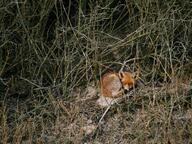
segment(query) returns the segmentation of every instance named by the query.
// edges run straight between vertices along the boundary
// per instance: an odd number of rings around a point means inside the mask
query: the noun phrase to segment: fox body
[[[100,96],[112,98],[116,98],[122,96],[124,91],[124,90],[128,90],[134,86],[136,78],[135,79],[135,74],[133,74],[129,72],[119,71],[121,72],[111,72],[104,74],[101,78],[99,83],[100,87]]]
[[[110,72],[105,74],[101,77],[99,85],[100,87],[100,96],[107,97],[111,97],[111,98],[120,96],[122,94],[121,90],[122,92],[121,88],[122,90],[122,85],[118,75],[118,73],[114,72]]]

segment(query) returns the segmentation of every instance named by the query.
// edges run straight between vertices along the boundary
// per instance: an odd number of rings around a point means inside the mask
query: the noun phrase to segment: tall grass
[[[36,141],[42,141],[40,139],[45,132],[44,128],[56,120],[61,111],[57,109],[53,101],[59,99],[70,102],[76,98],[70,95],[77,87],[84,87],[92,81],[96,81],[103,72],[110,70],[119,70],[125,61],[131,60],[124,68],[132,71],[136,69],[136,65],[140,65],[143,80],[147,84],[163,84],[169,82],[174,82],[176,78],[187,80],[191,79],[192,54],[192,50],[191,46],[192,42],[192,3],[188,0],[184,1],[178,0],[161,1],[155,0],[149,0],[101,1],[81,0],[77,1],[71,0],[67,1],[57,0],[53,1],[45,0],[44,1],[18,0],[13,1],[8,0],[0,2],[0,75],[2,88],[1,89],[1,125],[2,129],[0,134],[4,143],[12,141],[18,143],[25,139]]]

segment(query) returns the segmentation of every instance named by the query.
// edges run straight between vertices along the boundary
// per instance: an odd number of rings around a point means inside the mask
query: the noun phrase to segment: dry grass
[[[192,4],[190,0],[182,1],[176,0],[164,1],[150,0],[140,1],[136,0],[124,1],[100,1],[96,2],[83,0],[77,2],[72,0],[66,1],[52,1],[9,0],[0,2],[0,16],[1,20],[0,28],[0,143],[116,143],[192,143],[192,99],[191,78],[192,54],[191,50],[192,38],[191,26],[192,22]],[[111,70],[119,70],[123,65],[126,70],[134,71],[140,66],[142,83],[138,86],[130,97],[126,98],[121,102],[112,106],[104,116],[103,121],[99,122],[106,109],[101,108],[95,104],[97,95],[89,85],[95,83],[104,72]],[[89,134],[84,133],[88,127],[94,130]]]

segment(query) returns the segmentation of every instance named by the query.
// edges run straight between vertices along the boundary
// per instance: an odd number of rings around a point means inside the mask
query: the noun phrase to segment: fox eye
[[[123,73],[121,72],[119,72],[119,76],[121,80],[123,77]]]

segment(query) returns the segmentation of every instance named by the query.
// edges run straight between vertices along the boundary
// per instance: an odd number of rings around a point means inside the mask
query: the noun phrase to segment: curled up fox
[[[122,97],[124,93],[124,91],[129,91],[135,85],[136,81],[138,78],[139,73],[138,72],[132,73],[125,71],[120,71],[118,72],[110,72],[106,73],[102,76],[101,77],[99,83],[99,94],[100,98],[97,101],[97,103],[101,106],[107,106],[114,103],[116,99]]]

